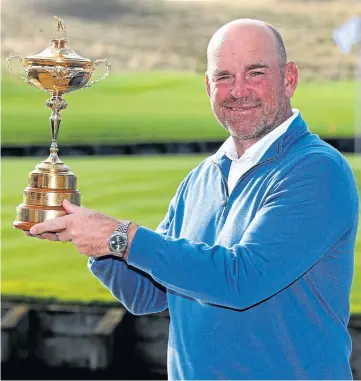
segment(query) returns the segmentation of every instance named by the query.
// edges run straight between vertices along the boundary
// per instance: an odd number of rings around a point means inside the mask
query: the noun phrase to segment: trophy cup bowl
[[[48,158],[36,166],[34,170],[29,173],[28,180],[28,186],[24,189],[23,202],[16,209],[17,214],[13,226],[18,229],[28,230],[37,223],[67,214],[62,206],[62,202],[65,198],[72,203],[80,206],[80,193],[77,189],[77,178],[58,156],[58,149],[57,140],[61,119],[60,112],[67,107],[67,102],[61,97],[66,93],[88,87],[105,79],[110,73],[110,65],[106,59],[92,60],[77,55],[70,47],[66,35],[66,27],[62,19],[56,16],[58,29],[63,34],[62,38],[55,38],[51,40],[48,47],[39,54],[23,58],[18,55],[11,54],[5,61],[10,72],[26,83],[36,87],[52,95],[46,102],[46,106],[52,110],[50,118],[52,142],[50,148],[50,154]],[[10,62],[15,58],[19,60],[27,76],[17,76],[10,67]],[[106,70],[102,77],[93,81],[89,81],[98,64],[105,64]]]

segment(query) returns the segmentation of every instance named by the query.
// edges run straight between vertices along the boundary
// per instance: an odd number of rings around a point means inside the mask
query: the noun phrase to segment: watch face
[[[123,252],[125,249],[127,242],[127,238],[124,234],[118,233],[114,233],[111,237],[109,243],[110,249],[115,252]]]

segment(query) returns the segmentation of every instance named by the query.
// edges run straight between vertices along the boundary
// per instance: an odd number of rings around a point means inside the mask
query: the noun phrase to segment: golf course
[[[2,20],[4,32],[2,51],[5,58],[12,52],[23,57],[42,51],[56,34],[54,12],[64,18],[68,28],[68,37],[75,52],[90,59],[107,58],[112,65],[111,76],[98,85],[64,95],[69,107],[61,113],[62,119],[58,139],[60,156],[78,177],[78,188],[82,194],[82,205],[120,218],[126,218],[153,229],[160,223],[179,184],[189,171],[201,162],[205,155],[122,157],[62,157],[62,145],[139,143],[218,140],[224,140],[228,135],[213,116],[205,89],[206,48],[210,37],[221,24],[238,17],[259,18],[275,25],[284,37],[289,59],[295,60],[300,68],[300,81],[291,105],[300,110],[311,131],[323,138],[330,137],[350,138],[354,137],[355,99],[356,90],[353,79],[355,52],[343,57],[332,39],[332,30],[353,14],[359,1],[325,2],[262,0],[251,3],[244,0],[192,2],[191,12],[189,2],[171,1],[111,1],[106,8],[102,2],[88,2],[86,8],[79,7],[73,2],[54,2],[53,7],[46,7],[41,0],[34,0],[31,5],[23,0],[5,0]],[[2,163],[2,294],[79,301],[110,301],[115,299],[86,269],[87,258],[77,253],[71,244],[51,243],[26,237],[12,227],[16,206],[21,203],[28,173],[46,157],[5,158]],[[50,111],[45,105],[48,94],[24,83],[10,74],[4,65],[2,76],[2,146],[50,146],[51,140],[49,121]],[[351,300],[352,312],[361,312],[361,235],[359,231],[356,248],[354,282]],[[361,156],[346,154],[347,158],[361,187]],[[25,74],[17,61],[12,66],[16,74]],[[100,78],[105,68],[100,66],[92,79]]]
[[[92,144],[164,141],[214,140],[225,139],[228,135],[212,115],[204,84],[204,75],[197,73],[156,72],[152,73],[131,73],[116,73],[102,83],[94,85],[94,88],[85,89],[64,95],[69,107],[61,113],[63,118],[58,140],[59,144]],[[312,132],[321,136],[352,137],[354,132],[354,85],[352,81],[325,81],[300,83],[293,100],[293,107],[300,109]],[[6,73],[3,78],[2,91],[2,141],[2,145],[50,144],[49,110],[44,104],[50,95],[26,84]]]
[[[92,275],[87,268],[87,258],[76,251],[73,245],[55,242],[49,242],[27,237],[20,231],[13,229],[12,224],[15,217],[15,208],[22,200],[22,193],[27,183],[27,175],[39,161],[39,158],[7,159],[2,160],[2,294],[7,295],[54,298],[61,300],[85,301],[110,301],[115,299]],[[200,163],[204,157],[200,155],[184,156],[138,157],[85,158],[69,157],[64,159],[78,177],[78,188],[81,192],[83,206],[114,216],[115,218],[132,220],[143,226],[155,229],[165,215],[170,201],[181,181],[189,171]],[[355,273],[351,301],[352,312],[361,312],[361,236],[360,231],[357,238],[355,261]],[[346,158],[352,167],[357,178],[359,189],[361,189],[361,157],[354,155],[346,155]]]

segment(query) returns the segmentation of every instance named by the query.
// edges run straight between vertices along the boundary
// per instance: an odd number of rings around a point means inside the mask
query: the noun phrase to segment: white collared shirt
[[[231,135],[222,145],[216,154],[223,153],[232,161],[228,178],[229,195],[231,193],[240,177],[260,160],[263,155],[272,144],[276,140],[285,132],[293,121],[299,114],[299,109],[293,109],[293,115],[288,119],[259,140],[247,149],[242,156],[238,158],[238,155]]]

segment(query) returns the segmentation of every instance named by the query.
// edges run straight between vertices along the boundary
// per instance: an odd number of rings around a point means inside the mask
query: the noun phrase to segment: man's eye
[[[225,76],[220,76],[216,78],[216,81],[222,81],[226,80],[231,79],[231,76],[227,75],[223,75]]]
[[[264,72],[258,71],[254,71],[253,73],[252,71],[250,75],[253,77],[264,75]]]

